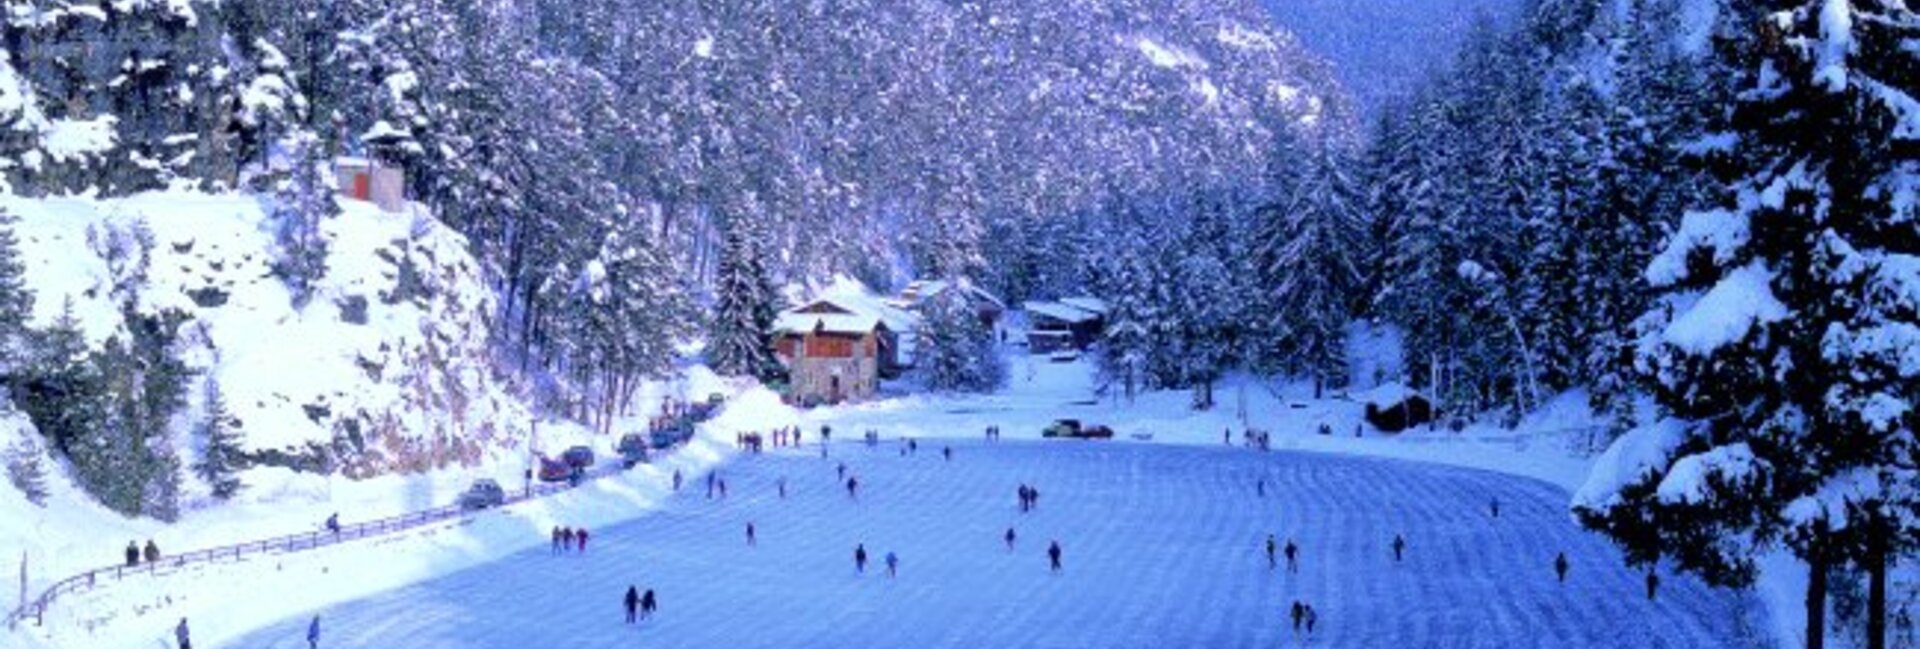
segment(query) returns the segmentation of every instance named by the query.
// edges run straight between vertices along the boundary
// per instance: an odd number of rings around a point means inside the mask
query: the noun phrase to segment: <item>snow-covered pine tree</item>
[[[1199,252],[1184,259],[1174,271],[1179,292],[1175,296],[1175,308],[1180,314],[1180,330],[1175,354],[1183,363],[1182,378],[1193,390],[1192,407],[1199,410],[1211,409],[1215,404],[1214,387],[1235,357],[1233,352],[1238,326],[1240,296],[1234,291],[1230,268],[1209,252]]]
[[[45,450],[30,435],[23,433],[0,453],[9,482],[31,502],[44,507],[49,495],[45,465]],[[0,413],[10,409],[6,401],[0,399]]]
[[[72,299],[67,299],[58,318],[46,328],[33,331],[28,338],[27,368],[13,376],[11,392],[16,404],[28,415],[39,432],[61,456],[72,458],[77,453],[86,453],[86,436],[99,426],[105,416],[104,385],[95,365],[90,359],[88,346],[73,308]]]
[[[1118,387],[1129,402],[1141,391],[1151,385],[1147,372],[1149,359],[1154,352],[1153,328],[1160,315],[1158,306],[1152,301],[1154,287],[1150,253],[1139,230],[1123,225],[1113,234],[1117,239],[1104,253],[1104,263],[1098,264],[1107,268],[1101,291],[1110,308],[1106,328],[1095,350],[1104,393]]]
[[[25,282],[25,266],[15,230],[19,218],[0,208],[0,386],[5,386],[7,378],[20,371],[25,360],[28,326],[34,305],[34,295]]]
[[[765,254],[758,240],[759,234],[750,217],[742,215],[731,220],[725,232],[725,240],[720,253],[715,290],[716,303],[708,343],[708,357],[715,371],[725,375],[751,376],[765,380],[775,378],[781,371],[772,349],[772,328],[778,313],[777,302],[778,296],[767,274]]]
[[[997,348],[992,329],[979,317],[964,280],[949,280],[949,287],[922,302],[922,320],[915,349],[915,370],[924,385],[932,390],[962,392],[989,392],[1005,385],[1007,370]]]
[[[339,214],[340,208],[332,190],[333,179],[329,177],[329,162],[318,139],[303,130],[296,130],[281,140],[287,170],[272,174],[277,177],[272,205],[276,240],[280,248],[273,270],[288,287],[296,308],[304,306],[312,296],[316,282],[327,273],[328,248],[321,224]]]
[[[1648,467],[1582,494],[1575,507],[1583,521],[1620,542],[1635,563],[1666,558],[1719,584],[1750,582],[1758,553],[1780,541],[1809,564],[1806,647],[1823,646],[1828,568],[1850,560],[1872,576],[1869,645],[1884,643],[1884,580],[1888,559],[1916,546],[1919,477],[1912,463],[1920,373],[1907,359],[1920,353],[1920,343],[1910,333],[1920,326],[1920,283],[1920,156],[1910,144],[1919,132],[1909,110],[1920,93],[1920,53],[1908,46],[1920,38],[1920,17],[1902,5],[1868,0],[1735,1],[1729,8],[1755,28],[1721,55],[1741,70],[1734,123],[1737,140],[1731,200],[1688,214],[1645,274],[1662,295],[1645,320],[1638,362],[1647,385],[1675,422],[1619,441],[1615,448],[1660,449]]]
[[[1265,260],[1262,285],[1270,287],[1261,298],[1271,321],[1262,324],[1272,333],[1274,368],[1283,372],[1303,374],[1314,382],[1316,398],[1327,388],[1344,386],[1348,380],[1345,351],[1346,327],[1352,318],[1353,293],[1362,282],[1356,256],[1363,253],[1359,189],[1352,177],[1352,161],[1328,143],[1314,145],[1307,171],[1276,203],[1262,208],[1261,258]]]
[[[203,448],[199,459],[191,468],[209,486],[214,497],[223,500],[231,498],[244,486],[238,476],[239,471],[245,468],[246,460],[241,444],[241,433],[236,427],[217,382],[209,379],[205,387],[206,397],[204,417],[198,431]]]

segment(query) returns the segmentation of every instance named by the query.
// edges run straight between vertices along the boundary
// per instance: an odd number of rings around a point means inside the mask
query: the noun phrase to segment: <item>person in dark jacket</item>
[[[179,649],[191,649],[190,633],[187,619],[183,617],[176,626],[174,631]]]
[[[325,520],[325,526],[328,531],[336,536],[340,534],[341,528],[337,513],[333,513]]]
[[[136,541],[130,541],[125,551],[125,560],[128,567],[137,566],[141,556],[139,548]]]
[[[748,522],[745,529],[747,546],[757,546],[756,529],[753,522]]]
[[[563,546],[562,529],[558,526],[553,526],[551,534],[550,550],[552,554],[557,554],[561,553]]]
[[[1305,615],[1305,607],[1300,601],[1296,600],[1291,603],[1290,615],[1293,631],[1297,634],[1302,628]]]
[[[1317,612],[1310,604],[1305,606],[1304,617],[1305,630],[1310,637],[1314,633],[1317,623]]]
[[[1050,562],[1052,572],[1057,573],[1063,569],[1062,562],[1062,550],[1057,540],[1051,542],[1048,551]]]
[[[1570,568],[1570,563],[1564,552],[1558,554],[1554,563],[1554,567],[1560,583],[1564,583]]]
[[[1659,578],[1655,571],[1649,570],[1646,577],[1646,587],[1647,597],[1649,601],[1656,600],[1658,587],[1660,582]]]
[[[894,578],[897,574],[897,568],[899,561],[897,555],[890,550],[885,557],[887,568],[888,578]]]
[[[857,476],[849,476],[846,481],[846,487],[850,497],[857,499],[857,495],[858,483]]]
[[[145,560],[149,563],[157,562],[161,557],[160,551],[154,541],[150,539],[146,542],[145,551]]]
[[[1015,547],[1016,537],[1015,529],[1009,526],[1004,535],[1004,540],[1007,546],[1009,552],[1013,551]]]
[[[315,615],[310,622],[307,632],[307,639],[310,649],[317,649],[318,644],[321,632],[320,625],[320,615]]]
[[[672,485],[673,491],[677,492],[681,489],[683,477],[680,469],[675,468],[672,477]]]
[[[867,554],[863,544],[857,544],[854,554],[854,558],[856,566],[856,572],[860,574],[864,574],[864,567],[867,561]]]
[[[1490,500],[1490,509],[1491,517],[1495,518],[1499,518],[1500,514],[1501,506],[1499,499],[1497,497]]]
[[[576,532],[577,548],[578,552],[583,553],[586,551],[589,534],[584,528]]]
[[[1297,560],[1299,549],[1293,540],[1289,539],[1284,548],[1284,554],[1288,564],[1288,569],[1290,573],[1297,573]]]
[[[1269,534],[1266,539],[1265,546],[1266,555],[1269,560],[1269,570],[1277,569],[1277,555],[1278,546],[1276,538],[1273,534]]]
[[[1404,551],[1406,546],[1406,542],[1402,535],[1397,534],[1392,542],[1392,547],[1396,562],[1402,561]]]
[[[641,619],[650,619],[651,615],[657,610],[657,602],[654,590],[648,588],[643,594],[640,601],[641,615]]]
[[[631,585],[624,595],[624,608],[626,616],[626,624],[633,624],[637,621],[640,602],[640,594],[635,586]]]

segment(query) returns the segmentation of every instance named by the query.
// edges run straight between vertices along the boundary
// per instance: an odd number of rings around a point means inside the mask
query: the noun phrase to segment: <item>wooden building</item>
[[[386,212],[402,212],[405,208],[405,177],[400,169],[380,164],[365,158],[342,157],[335,160],[334,169],[338,191],[343,196],[352,199],[373,202]]]
[[[1104,304],[1100,304],[1101,311],[1071,305],[1064,300],[1057,302],[1029,301],[1023,304],[1029,323],[1028,339],[1029,353],[1046,353],[1067,349],[1086,349],[1096,342],[1104,331]],[[1089,298],[1075,298],[1084,302],[1098,302]]]
[[[957,291],[974,310],[984,325],[992,329],[1004,314],[1006,306],[998,297],[968,282],[951,282],[940,280],[916,280],[909,283],[892,304],[897,307],[918,312],[925,301],[948,291]]]
[[[776,356],[789,373],[788,400],[803,404],[837,403],[867,399],[874,395],[882,378],[896,375],[900,366],[898,332],[888,325],[885,317],[852,300],[823,298],[781,313],[774,326]]]

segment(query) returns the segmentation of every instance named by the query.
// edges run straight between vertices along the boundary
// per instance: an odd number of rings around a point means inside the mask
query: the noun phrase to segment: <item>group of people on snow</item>
[[[1017,493],[1020,511],[1024,513],[1029,512],[1036,508],[1039,495],[1037,488],[1022,483],[1018,488]]]
[[[640,620],[650,619],[652,615],[657,609],[657,600],[654,590],[650,588],[641,593],[635,585],[630,585],[624,597],[623,603],[626,615],[626,624],[633,624]]]
[[[144,546],[144,550],[134,541],[130,541],[125,550],[125,558],[126,566],[130,567],[137,566],[144,556],[145,561],[151,564],[157,562],[161,557],[161,553],[154,541],[149,539]]]
[[[551,550],[552,554],[563,554],[569,552],[585,553],[589,538],[589,532],[583,528],[577,530],[569,527],[555,526],[552,531]]]

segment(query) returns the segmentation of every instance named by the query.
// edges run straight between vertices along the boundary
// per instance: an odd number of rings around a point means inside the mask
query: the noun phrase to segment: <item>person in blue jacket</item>
[[[320,616],[315,614],[310,623],[307,632],[307,640],[311,649],[317,649],[320,636]]]

